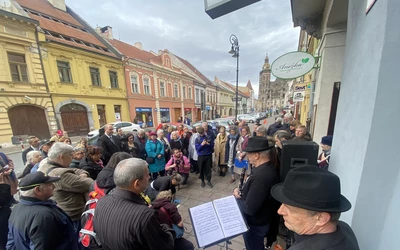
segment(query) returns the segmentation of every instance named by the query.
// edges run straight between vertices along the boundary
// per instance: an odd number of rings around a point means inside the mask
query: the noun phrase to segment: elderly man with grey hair
[[[40,171],[50,176],[57,177],[61,177],[61,180],[55,183],[55,187],[53,199],[57,202],[59,207],[65,211],[73,222],[77,234],[81,227],[81,216],[83,212],[89,190],[93,182],[93,181],[89,176],[88,172],[80,169],[73,168],[69,168],[69,166],[72,161],[74,151],[73,147],[67,144],[57,142],[53,145],[48,154],[47,162],[39,167],[38,171]]]
[[[260,125],[260,127],[259,125],[255,131],[256,135],[257,136],[266,137],[267,135],[267,130],[264,126]]]
[[[290,124],[290,123],[293,119],[293,115],[290,113],[286,113],[283,118],[283,130],[289,130]]]
[[[267,132],[267,136],[272,136],[279,130],[285,130],[285,129],[282,123],[282,118],[278,117],[275,121],[275,123],[271,124],[268,129]]]
[[[147,157],[146,149],[145,148],[147,140],[147,138],[145,134],[145,130],[141,129],[140,129],[134,137],[134,142],[136,142],[138,144],[139,148],[138,157],[141,159],[145,160]]]
[[[105,196],[97,203],[96,212],[93,223],[95,229],[98,237],[104,249],[174,249],[174,235],[172,230],[164,224],[160,225],[159,217],[157,212],[148,206],[147,202],[142,198],[141,194],[147,187],[149,180],[148,164],[144,160],[137,158],[130,158],[122,161],[117,165],[114,174],[114,180],[116,188],[112,195]]]

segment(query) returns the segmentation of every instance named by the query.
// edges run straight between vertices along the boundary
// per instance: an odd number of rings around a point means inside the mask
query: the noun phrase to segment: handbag
[[[155,158],[153,157],[148,157],[147,156],[146,161],[148,164],[153,164],[155,162]]]
[[[182,227],[177,226],[179,225],[174,224],[171,218],[170,217],[169,213],[162,207],[160,207],[160,210],[167,215],[168,218],[172,225],[172,229],[174,230],[176,234],[176,238],[182,238],[184,233],[184,228]]]

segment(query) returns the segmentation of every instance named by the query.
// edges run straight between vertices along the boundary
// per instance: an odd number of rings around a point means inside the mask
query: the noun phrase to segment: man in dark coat
[[[7,240],[8,228],[8,221],[11,211],[10,207],[12,200],[13,196],[11,194],[11,189],[10,185],[5,182],[4,177],[6,175],[8,175],[12,172],[13,168],[7,169],[9,170],[1,168],[0,179],[0,249],[5,249],[6,244]]]
[[[254,166],[252,173],[247,179],[241,191],[237,187],[233,193],[237,200],[240,208],[247,222],[249,229],[243,236],[245,244],[247,250],[253,250],[264,249],[264,238],[267,234],[269,230],[271,221],[272,221],[276,213],[277,203],[272,197],[270,193],[272,187],[279,182],[277,171],[276,171],[270,151],[275,150],[273,145],[269,145],[268,139],[264,137],[256,137],[258,136],[249,138],[248,146],[242,150],[246,152],[250,163]]]
[[[274,136],[275,133],[279,130],[285,130],[285,128],[282,124],[282,120],[281,118],[277,118],[275,122],[276,123],[271,124],[268,129],[267,132],[267,136]]]
[[[117,152],[121,152],[121,143],[120,139],[116,136],[113,135],[113,127],[110,123],[105,126],[105,134],[100,137],[99,140],[98,145],[102,147],[103,150],[102,155],[104,164],[106,165],[113,154]]]
[[[117,166],[114,172],[114,180],[116,188],[112,194],[105,196],[97,202],[96,213],[93,221],[94,229],[102,245],[103,249],[107,250],[122,249],[157,249],[169,250],[174,249],[174,231],[166,225],[160,223],[157,211],[149,208],[147,203],[140,195],[147,187],[149,179],[149,173],[147,164],[144,160],[137,158],[132,158],[121,161]]]
[[[26,149],[22,152],[22,154],[23,164],[25,165],[27,161],[27,153],[34,150],[39,151],[39,139],[35,136],[29,136],[28,139],[28,143],[31,145]]]
[[[7,249],[16,249],[20,250],[39,249],[70,250],[75,250],[79,249],[78,244],[78,238],[73,226],[72,222],[66,213],[62,209],[57,206],[55,202],[49,199],[54,193],[54,182],[60,181],[61,177],[51,177],[41,172],[37,171],[29,174],[20,182],[21,198],[19,204],[16,205],[12,211],[9,222],[9,235],[7,245]]]
[[[134,136],[134,142],[136,142],[138,146],[139,150],[138,153],[138,157],[141,159],[145,160],[147,157],[146,149],[145,148],[147,140],[147,138],[143,129],[142,129],[138,131],[137,135]]]
[[[284,182],[274,186],[271,191],[272,196],[282,204],[278,211],[283,217],[286,227],[294,233],[295,242],[293,246],[288,249],[293,250],[321,250],[325,249],[334,250],[359,250],[358,242],[354,233],[348,224],[339,220],[341,212],[350,210],[351,204],[340,192],[340,180],[338,176],[324,169],[314,166],[303,166],[291,170],[287,175]]]

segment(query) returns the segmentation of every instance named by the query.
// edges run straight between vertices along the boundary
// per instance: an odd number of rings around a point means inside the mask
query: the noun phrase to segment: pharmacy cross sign
[[[306,74],[314,68],[315,62],[315,58],[311,54],[304,52],[299,52],[291,52],[281,56],[272,63],[271,70],[272,74],[278,78],[285,79],[293,79],[302,76]]]

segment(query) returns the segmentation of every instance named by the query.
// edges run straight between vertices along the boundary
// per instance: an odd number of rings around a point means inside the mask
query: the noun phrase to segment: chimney
[[[113,39],[113,35],[112,28],[111,26],[106,26],[102,28],[96,28],[96,31],[103,37],[107,39],[111,40]]]
[[[49,0],[47,1],[53,5],[53,7],[54,7],[65,12],[66,12],[66,7],[65,0]]]
[[[142,43],[140,42],[136,42],[135,44],[134,42],[134,46],[139,49],[142,50]]]
[[[163,50],[159,50],[158,53],[158,55],[162,55],[163,54]]]

